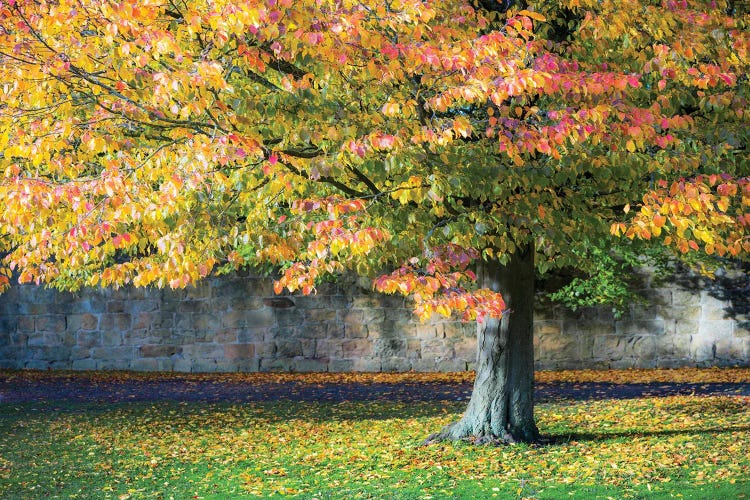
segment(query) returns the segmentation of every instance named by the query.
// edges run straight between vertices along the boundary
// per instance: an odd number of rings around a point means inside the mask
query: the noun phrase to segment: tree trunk
[[[514,254],[505,267],[495,260],[484,262],[478,276],[480,285],[502,293],[508,310],[501,320],[490,318],[478,324],[476,377],[471,398],[462,418],[427,438],[426,444],[447,440],[466,440],[478,444],[497,443],[536,442],[540,437],[534,420],[533,409],[534,356],[533,351],[533,323],[534,273],[533,248],[529,245]]]

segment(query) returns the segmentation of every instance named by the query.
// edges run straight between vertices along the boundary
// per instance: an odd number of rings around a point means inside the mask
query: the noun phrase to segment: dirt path
[[[312,383],[293,381],[271,382],[252,382],[221,379],[212,381],[210,377],[195,379],[182,377],[162,376],[128,378],[109,381],[96,377],[77,376],[71,377],[15,377],[0,373],[0,404],[49,401],[94,402],[144,402],[167,401],[236,402],[287,400],[340,402],[345,401],[458,401],[467,399],[471,392],[471,382],[411,382],[389,383],[376,382]],[[723,395],[750,396],[750,383],[636,383],[618,384],[599,382],[554,382],[550,383],[537,383],[535,399],[539,402],[562,400],[621,399],[678,395]]]

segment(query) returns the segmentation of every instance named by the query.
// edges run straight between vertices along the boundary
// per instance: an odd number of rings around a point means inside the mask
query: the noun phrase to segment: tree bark
[[[478,324],[476,377],[471,398],[462,418],[427,438],[425,444],[448,440],[464,440],[479,444],[534,442],[539,439],[539,433],[533,415],[534,368],[533,336],[534,265],[532,245],[528,245],[514,253],[508,264],[503,267],[496,259],[483,263],[478,275],[480,285],[502,293],[508,310],[500,320],[489,318]]]

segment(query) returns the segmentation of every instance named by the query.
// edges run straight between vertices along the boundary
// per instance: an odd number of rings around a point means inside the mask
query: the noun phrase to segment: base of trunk
[[[425,439],[422,445],[427,445],[447,441],[462,441],[478,445],[494,445],[524,443],[530,444],[542,442],[539,432],[533,420],[528,424],[509,429],[503,428],[497,429],[497,425],[493,425],[489,422],[479,422],[475,419],[468,418],[466,414],[462,419],[447,425],[440,432],[432,434]]]

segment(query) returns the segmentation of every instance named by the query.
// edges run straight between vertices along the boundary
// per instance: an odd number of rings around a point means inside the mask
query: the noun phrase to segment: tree
[[[654,242],[680,256],[693,252],[742,259],[750,250],[748,135],[748,14],[739,3],[723,0],[585,0],[485,1],[211,0],[90,1],[86,0],[0,1],[0,143],[1,249],[5,251],[4,285],[14,271],[20,280],[64,288],[119,285],[184,287],[206,276],[246,266],[264,270],[282,269],[275,287],[309,294],[323,276],[348,271],[373,278],[376,290],[412,296],[420,318],[456,313],[478,323],[477,379],[464,418],[430,438],[490,442],[535,441],[539,435],[533,416],[532,302],[534,274],[569,266],[596,277],[598,268]]]

